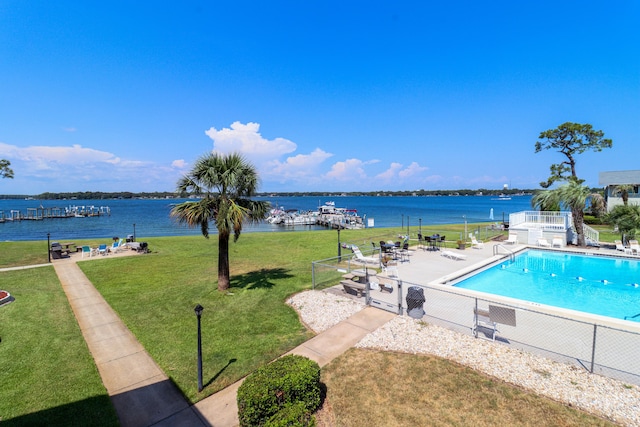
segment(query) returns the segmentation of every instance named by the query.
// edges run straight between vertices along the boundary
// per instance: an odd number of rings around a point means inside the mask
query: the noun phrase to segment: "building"
[[[618,190],[618,186],[625,185],[629,185],[633,187],[628,191],[628,204],[640,204],[640,195],[639,191],[640,183],[640,170],[632,170],[628,171],[621,171],[599,172],[599,185],[603,186],[605,191],[604,193],[607,204],[607,211],[611,211],[615,206],[624,204],[620,193]]]

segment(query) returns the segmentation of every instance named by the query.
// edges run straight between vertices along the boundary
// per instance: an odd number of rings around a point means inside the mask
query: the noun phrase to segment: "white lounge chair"
[[[508,237],[509,238],[505,240],[504,243],[509,244],[517,244],[518,240],[518,238],[517,234],[513,234],[511,232]]]
[[[477,249],[483,249],[484,247],[484,242],[480,241],[478,241],[473,233],[469,233],[469,236],[471,240],[471,247]]]
[[[564,246],[564,243],[562,237],[558,236],[554,236],[552,242],[552,247],[560,247]]]
[[[515,309],[501,306],[489,305],[489,310],[482,309],[478,308],[474,309],[474,320],[473,335],[478,338],[478,330],[480,327],[489,329],[491,332],[491,337],[494,342],[495,340],[496,332],[499,332],[496,325],[501,324],[516,327],[516,313]],[[482,320],[481,318],[485,318],[487,320]]]
[[[629,249],[632,251],[630,252],[637,255],[640,254],[640,244],[639,246],[638,240],[629,240]]]
[[[467,256],[466,255],[447,250],[441,251],[441,255],[448,258],[456,260],[466,260]]]
[[[356,245],[352,245],[351,248],[355,256],[355,261],[360,262],[364,264],[380,265],[380,258],[376,256],[364,256],[360,250]]]
[[[539,238],[537,241],[537,245],[541,247],[551,247],[551,245],[548,241],[547,239],[543,238]]]

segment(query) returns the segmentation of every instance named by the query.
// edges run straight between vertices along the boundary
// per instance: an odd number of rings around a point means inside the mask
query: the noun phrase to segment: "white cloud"
[[[187,166],[188,165],[186,161],[182,159],[177,159],[179,160],[174,160],[171,164],[172,167],[179,169],[185,169]]]
[[[213,152],[223,153],[238,152],[253,161],[278,158],[283,155],[294,152],[298,146],[294,143],[284,138],[276,138],[272,140],[263,138],[259,132],[260,124],[251,122],[245,124],[236,121],[230,127],[219,130],[212,127],[204,133],[213,140]]]
[[[335,163],[331,168],[331,170],[325,174],[325,178],[343,182],[354,181],[355,184],[360,180],[368,179],[363,167],[366,163],[358,159],[348,159],[348,160]]]
[[[37,194],[43,192],[92,191],[159,191],[172,190],[179,177],[178,171],[171,165],[160,165],[150,162],[131,159],[123,159],[113,153],[84,147],[80,145],[64,146],[33,146],[21,147],[0,142],[0,157],[9,160],[16,177],[11,181],[18,188],[25,188],[17,191],[27,194]]]
[[[309,154],[300,154],[286,158],[284,162],[278,160],[274,160],[268,163],[268,170],[265,171],[267,175],[283,178],[300,177],[314,175],[318,173],[319,167],[325,160],[333,156],[333,154],[324,151],[318,148]]]

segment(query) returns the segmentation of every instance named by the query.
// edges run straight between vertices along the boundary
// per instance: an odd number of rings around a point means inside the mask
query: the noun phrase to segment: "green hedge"
[[[315,418],[309,410],[308,410],[303,402],[297,402],[283,407],[264,424],[264,427],[315,427],[316,425]]]
[[[248,376],[239,388],[237,396],[240,426],[245,427],[264,426],[271,419],[271,426],[310,426],[315,424],[314,419],[310,416],[319,406],[321,401],[320,380],[320,369],[317,363],[305,357],[296,355],[288,355],[260,368]],[[304,422],[304,417],[298,417],[299,411],[305,411],[312,424],[296,424],[297,420]],[[273,418],[282,409],[285,413]]]

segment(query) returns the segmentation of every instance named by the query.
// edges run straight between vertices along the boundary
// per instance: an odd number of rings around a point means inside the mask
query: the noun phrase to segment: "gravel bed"
[[[404,316],[398,316],[377,330],[363,338],[355,347],[368,348],[417,354],[430,354],[449,359],[505,381],[603,417],[625,426],[640,426],[640,387],[594,374],[572,365],[557,362],[500,344],[466,335]],[[290,298],[287,302],[298,311],[304,323],[314,331],[320,333],[364,308],[363,304],[348,298],[317,291],[306,291]]]

